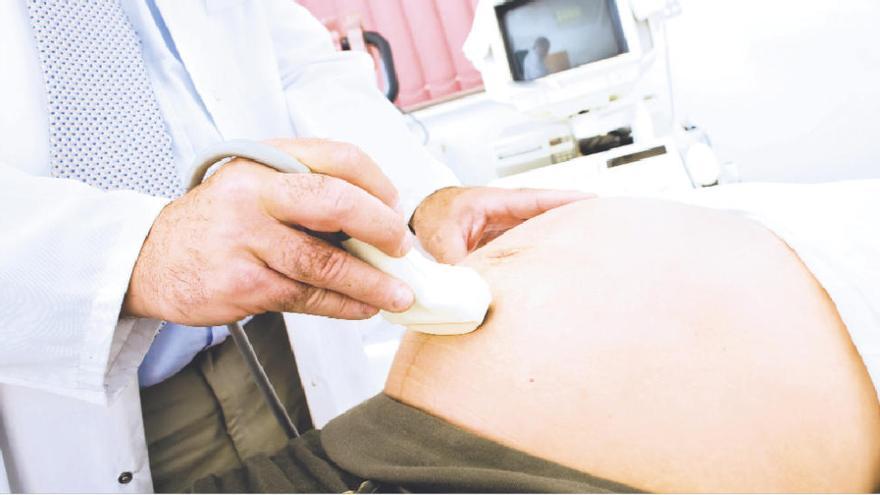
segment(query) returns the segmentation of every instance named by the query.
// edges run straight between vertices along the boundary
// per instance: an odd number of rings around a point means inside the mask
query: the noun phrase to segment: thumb
[[[423,248],[439,262],[449,264],[454,264],[460,261],[466,257],[468,253],[467,239],[464,230],[457,225],[450,223],[437,230],[428,238],[421,241]]]

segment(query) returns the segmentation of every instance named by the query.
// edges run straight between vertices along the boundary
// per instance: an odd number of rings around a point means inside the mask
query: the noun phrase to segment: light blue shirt
[[[121,2],[142,42],[143,54],[154,91],[166,122],[166,127],[172,138],[174,156],[177,163],[187,163],[193,158],[195,151],[221,139],[207,110],[199,98],[191,80],[181,61],[167,28],[153,0],[148,0],[145,5],[138,2]],[[164,380],[180,371],[200,352],[209,347],[223,342],[229,334],[225,326],[196,328],[169,323],[163,325],[138,370],[138,376],[141,387],[151,386]]]
[[[160,330],[138,370],[139,382],[141,387],[147,387],[158,383],[177,373],[188,364],[199,352],[224,341],[229,334],[225,326],[205,327],[191,327],[174,324],[165,324]]]

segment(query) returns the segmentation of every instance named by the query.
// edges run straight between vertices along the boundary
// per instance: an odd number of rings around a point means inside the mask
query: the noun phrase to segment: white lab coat
[[[57,272],[76,273],[67,266],[102,267],[109,256],[117,266],[131,266],[140,246],[130,240],[143,237],[164,202],[132,193],[100,193],[72,182],[31,177],[9,163],[0,164],[0,221],[0,285],[0,305],[4,310],[4,323],[0,327],[0,342],[15,344],[15,359],[0,352],[0,413],[0,488],[5,477],[13,491],[46,492],[148,492],[152,489],[135,372],[154,334],[156,321],[126,320],[107,331],[99,328],[64,328],[88,311],[107,310],[120,302],[127,281],[118,277],[100,289],[97,308],[66,307],[66,295],[84,291],[75,277],[58,277]],[[375,87],[372,62],[365,54],[335,53],[323,28],[304,10],[289,0],[254,2],[239,0],[156,0],[189,77],[223,139],[264,138],[285,134],[326,137],[356,143],[377,161],[401,191],[401,207],[409,214],[430,191],[457,183],[453,175],[424,151],[409,133],[396,111],[388,106]],[[293,345],[313,416],[319,425],[346,408],[369,387],[360,334],[338,326],[327,331],[326,320],[287,314]],[[88,224],[90,208],[111,209],[116,205],[132,221],[107,221],[99,225]],[[79,379],[75,371],[94,366],[104,371],[98,384]],[[53,257],[50,243],[64,244],[77,258]],[[22,115],[22,135],[3,138],[28,141],[26,115]],[[129,240],[115,251],[102,236]],[[103,235],[76,235],[81,224]],[[0,77],[0,92],[15,91],[5,80]],[[56,335],[76,341],[75,347],[53,339]],[[117,481],[122,473],[132,473],[131,483]],[[27,278],[29,273],[47,273],[46,277]],[[53,263],[66,264],[65,270],[53,270]],[[70,362],[78,362],[78,368],[66,368]],[[14,296],[22,286],[27,294]]]

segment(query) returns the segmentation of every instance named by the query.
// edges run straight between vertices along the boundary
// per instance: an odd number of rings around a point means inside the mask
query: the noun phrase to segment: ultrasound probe
[[[414,248],[401,258],[391,257],[365,242],[352,238],[342,241],[343,248],[351,254],[378,269],[408,284],[413,291],[415,300],[412,308],[400,313],[381,311],[382,316],[390,322],[406,326],[409,330],[436,335],[456,335],[472,332],[482,324],[491,302],[491,295],[488,285],[476,271],[470,268],[441,264],[430,260]],[[311,173],[310,169],[292,156],[268,144],[246,140],[233,140],[217,143],[198,155],[194,161],[188,190],[200,185],[210,168],[222,161],[238,158],[249,159],[284,173]],[[227,323],[230,334],[243,356],[253,376],[277,420],[290,438],[298,437],[299,433],[268,379],[240,322]]]

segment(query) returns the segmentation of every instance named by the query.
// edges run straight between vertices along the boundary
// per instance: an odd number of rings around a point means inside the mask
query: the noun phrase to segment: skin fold
[[[732,214],[653,200],[596,199],[560,207],[515,228],[469,256],[462,264],[478,269],[493,290],[493,305],[482,327],[469,335],[440,337],[408,332],[399,350],[385,388],[388,395],[490,440],[595,475],[650,491],[768,492],[867,491],[880,487],[880,412],[876,392],[830,298],[790,248],[762,225]]]

